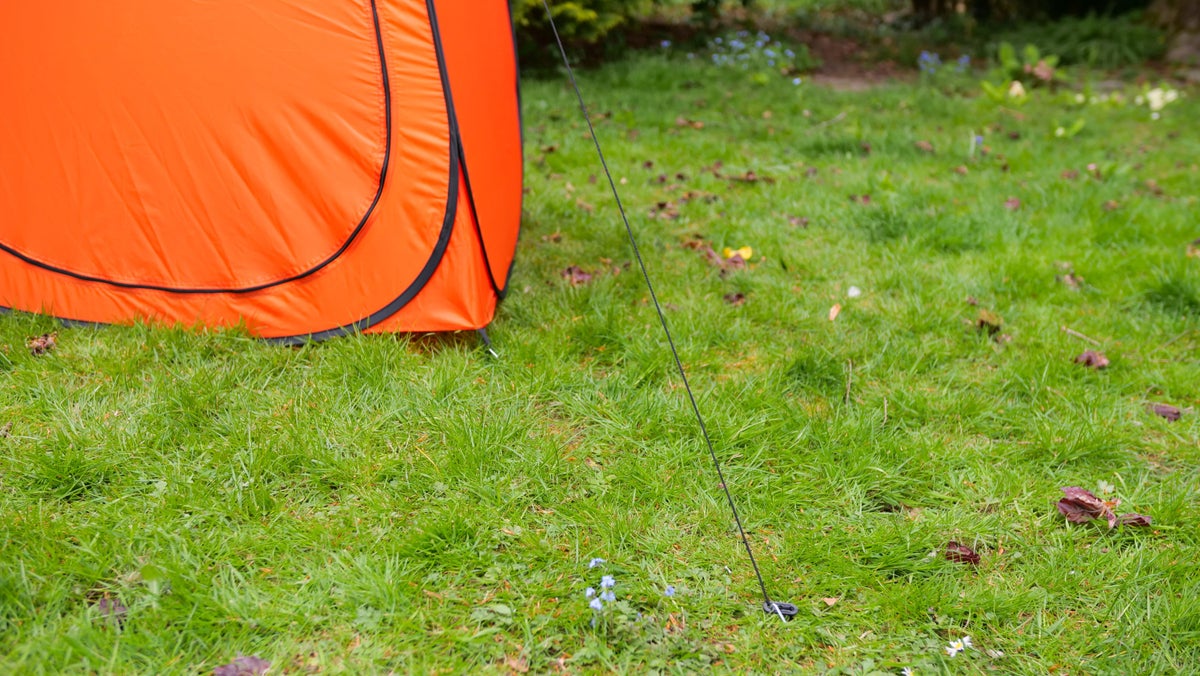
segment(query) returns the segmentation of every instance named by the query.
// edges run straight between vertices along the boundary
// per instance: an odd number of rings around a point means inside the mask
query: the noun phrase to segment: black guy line
[[[794,614],[794,608],[788,604],[772,601],[757,563],[734,501],[724,477],[721,465],[712,443],[688,380],[665,316],[656,294],[617,188],[596,134],[591,118],[556,26],[547,0],[541,0],[574,91],[614,197],[634,253],[654,304],[681,378],[728,503],[763,596],[765,612],[778,614],[780,618],[786,620],[782,609],[787,608]]]

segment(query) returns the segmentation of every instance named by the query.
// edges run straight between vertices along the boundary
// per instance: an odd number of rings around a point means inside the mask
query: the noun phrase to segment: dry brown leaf
[[[1075,363],[1098,370],[1108,367],[1110,362],[1104,354],[1100,352],[1089,349],[1074,359]]]
[[[935,152],[934,146],[930,142],[925,140],[921,140],[914,144],[917,149],[922,152],[931,153]]]
[[[1175,406],[1167,404],[1153,404],[1151,408],[1152,412],[1161,417],[1169,421],[1174,422],[1180,420],[1182,413],[1181,409]]]
[[[842,307],[840,304],[834,304],[830,309],[828,315],[828,320],[832,322],[836,320],[841,311]]]
[[[821,599],[823,603],[824,602],[827,607],[831,607],[835,605],[840,599],[839,597],[824,597]]]
[[[27,346],[33,356],[41,356],[51,351],[56,347],[57,339],[57,332],[51,332],[27,339]]]

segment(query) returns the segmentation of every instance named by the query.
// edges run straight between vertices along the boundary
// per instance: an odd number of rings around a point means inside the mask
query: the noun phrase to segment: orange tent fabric
[[[507,284],[519,231],[522,189],[521,124],[511,19],[506,2],[469,0],[164,0],[156,2],[5,3],[0,11],[0,97],[6,109],[0,129],[0,306],[87,322],[124,323],[141,319],[170,324],[225,326],[243,323],[257,336],[294,341],[319,339],[354,331],[440,331],[481,328],[490,321]]]

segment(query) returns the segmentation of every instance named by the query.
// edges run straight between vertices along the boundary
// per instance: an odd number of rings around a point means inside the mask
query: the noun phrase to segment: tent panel
[[[465,2],[461,0],[435,0],[436,16],[453,97],[455,113],[463,141],[464,162],[489,266],[499,292],[506,286],[516,247],[522,208],[523,163],[517,65],[508,5],[503,2]]]
[[[183,289],[237,289],[275,282],[307,271],[333,255],[355,233],[375,202],[387,151],[386,100],[372,2],[297,2],[290,0],[243,2],[73,3],[67,12],[54,3],[4,3],[0,16],[4,39],[0,41],[0,100],[9,101],[0,134],[5,179],[0,182],[0,200],[15,227],[2,228],[0,243],[30,260],[69,273],[121,283]]]
[[[252,333],[266,337],[306,334],[354,324],[423,285],[437,261],[436,249],[448,234],[459,197],[456,156],[429,19],[423,6],[412,3],[380,3],[378,13],[392,91],[392,152],[381,198],[361,233],[340,256],[319,271],[302,280],[249,293],[186,294],[144,289],[130,289],[78,279],[36,267],[9,255],[0,254],[0,305],[85,321],[115,324],[145,317],[156,322],[226,326],[245,321]],[[6,219],[0,223],[0,242],[8,232],[43,224]],[[0,183],[8,184],[10,155],[0,156]],[[14,25],[0,20],[0,37]],[[236,230],[242,223],[234,220],[221,226]],[[326,5],[310,0],[305,6]]]
[[[446,252],[435,272],[418,295],[392,315],[369,328],[368,332],[424,332],[447,331],[484,328],[492,320],[498,300],[491,285],[469,203],[469,197],[465,190],[461,190],[456,211],[457,216]]]

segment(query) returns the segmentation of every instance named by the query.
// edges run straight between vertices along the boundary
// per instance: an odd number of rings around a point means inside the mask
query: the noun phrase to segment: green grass
[[[243,653],[270,659],[274,673],[508,672],[684,671],[898,673],[903,666],[960,673],[1186,673],[1200,670],[1200,414],[1171,423],[1146,412],[1153,401],[1200,408],[1200,261],[1184,253],[1196,237],[1200,104],[1193,93],[1150,123],[1146,109],[1090,107],[1080,111],[1043,99],[1014,112],[912,86],[844,94],[772,78],[765,85],[679,57],[645,56],[580,75],[612,166],[771,593],[801,608],[790,624],[766,615],[659,328],[570,93],[561,79],[524,83],[529,195],[512,290],[490,331],[502,357],[489,358],[470,336],[357,336],[299,349],[274,348],[239,334],[141,328],[61,329],[56,351],[35,359],[23,343],[55,323],[19,314],[0,319],[0,421],[13,424],[0,446],[0,671],[7,673],[205,673]],[[1066,524],[1053,507],[1063,485],[1095,489],[1105,480],[1128,509],[1153,516],[1153,528],[1115,530]],[[753,246],[750,268],[723,275],[683,243],[698,234],[720,249]],[[583,592],[613,574],[619,599],[595,627]],[[1099,373],[1072,363],[1089,345],[1062,326],[1097,340],[1113,364]],[[715,196],[678,205],[678,219],[648,218],[651,209],[692,189]],[[939,556],[950,539],[981,553],[977,569]],[[971,327],[982,308],[1002,316],[1000,343]],[[1053,138],[1053,126],[1082,115],[1088,124],[1075,139]],[[105,596],[129,607],[120,628],[97,609]],[[559,275],[570,264],[596,274],[590,283],[571,288]],[[950,660],[941,647],[965,633],[978,648]],[[1056,281],[1064,261],[1085,281],[1078,290]],[[968,138],[982,132],[990,155],[967,157]],[[774,182],[728,181],[750,170]],[[747,297],[739,307],[721,300],[735,291]]]

